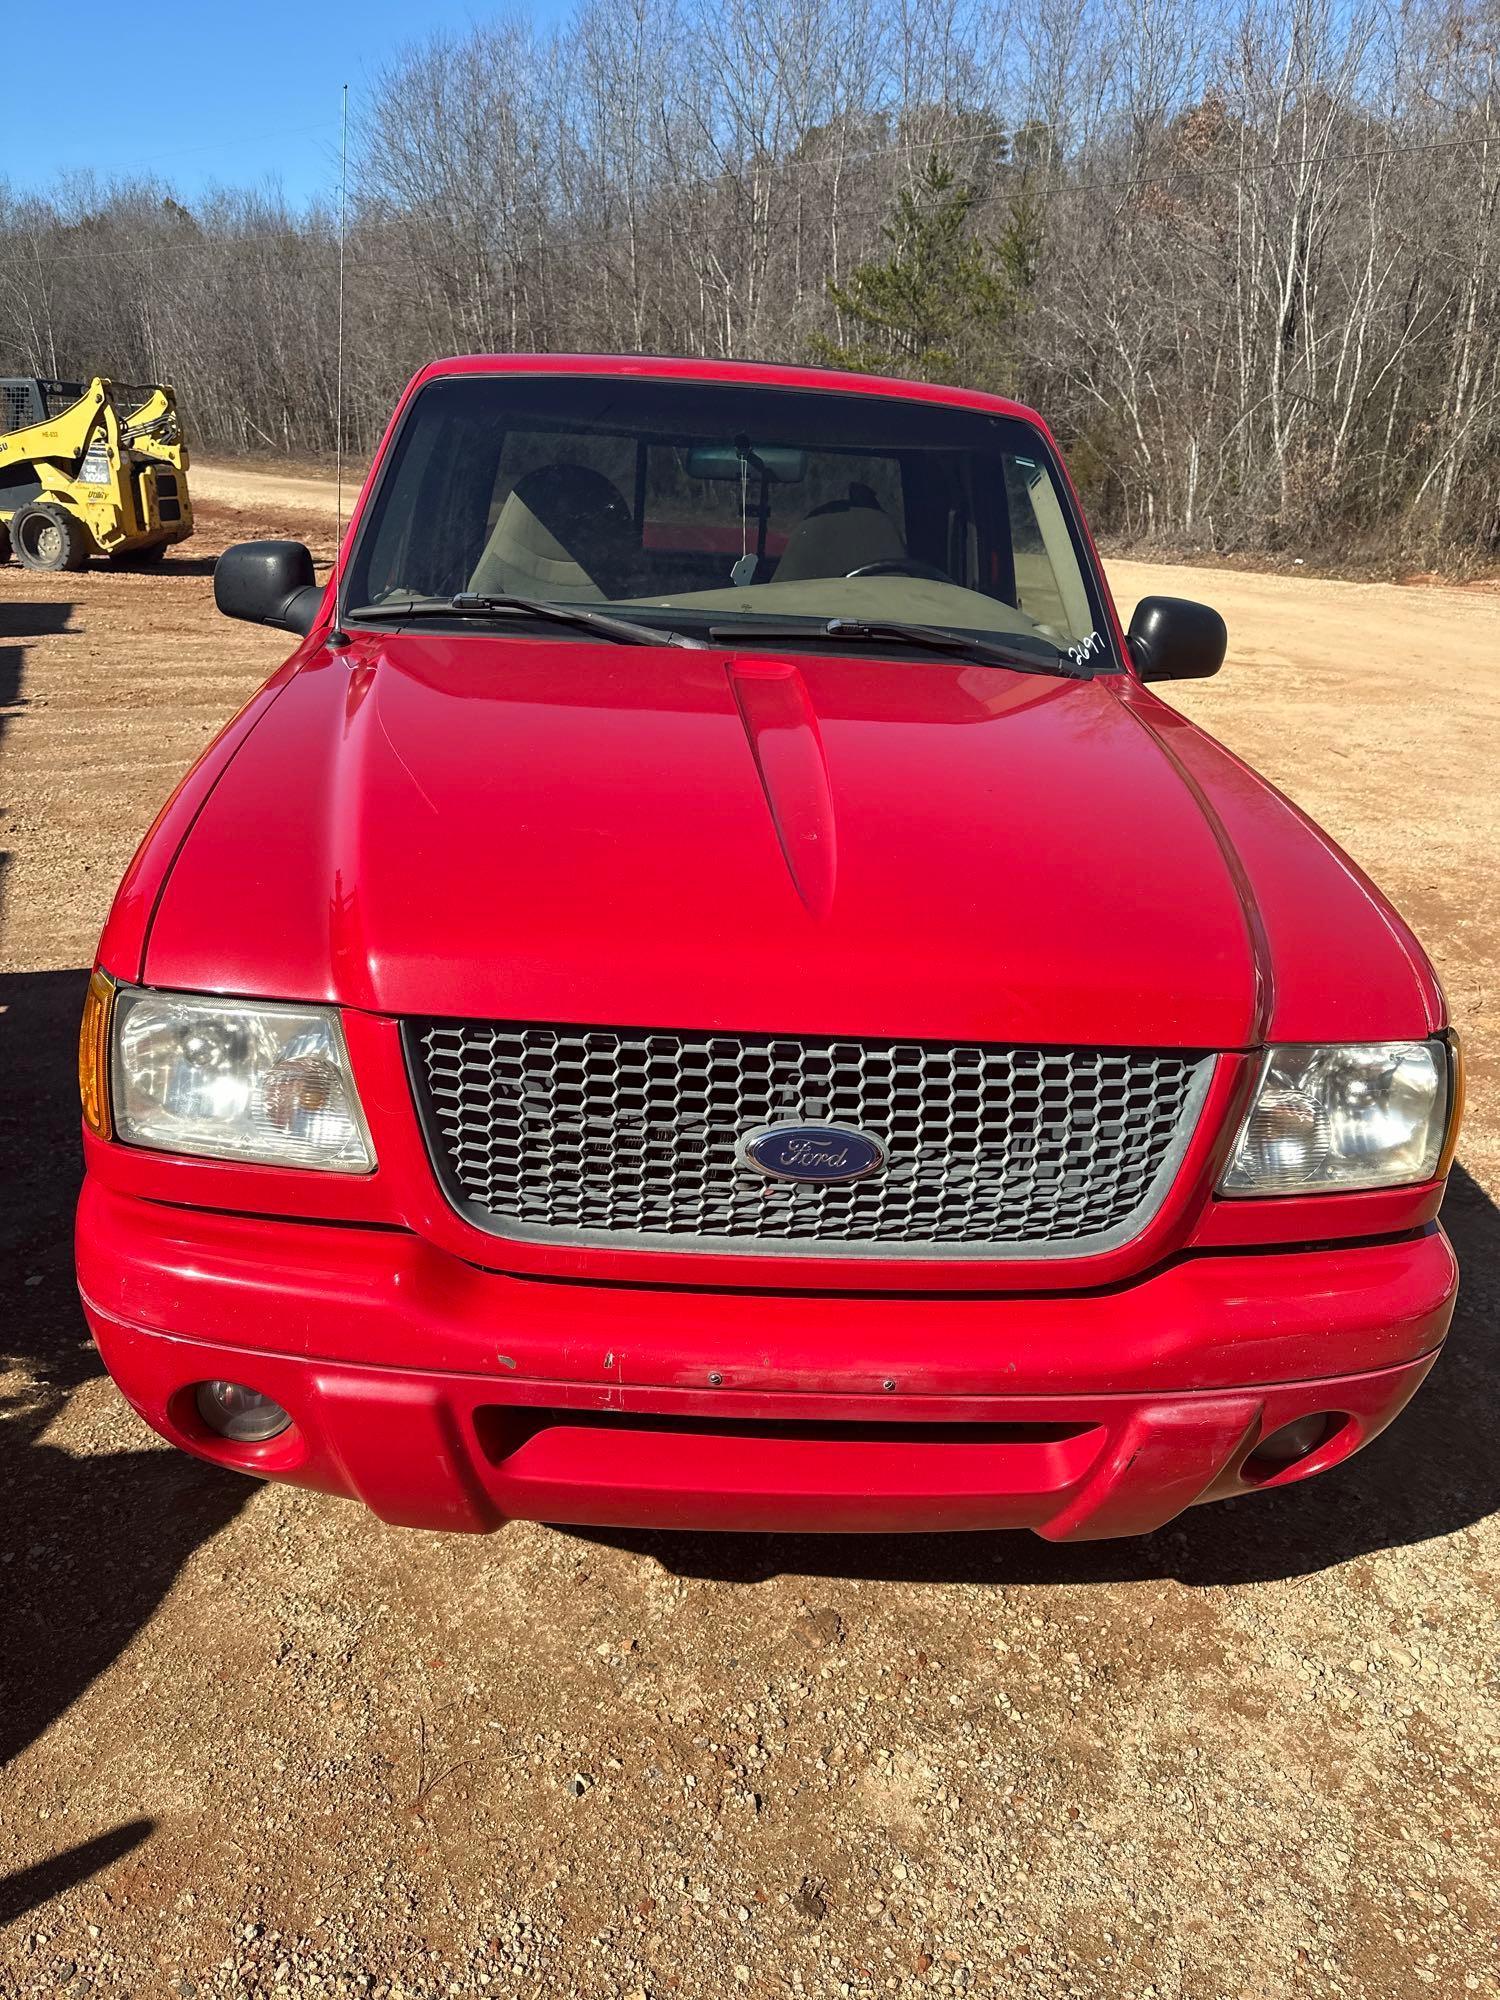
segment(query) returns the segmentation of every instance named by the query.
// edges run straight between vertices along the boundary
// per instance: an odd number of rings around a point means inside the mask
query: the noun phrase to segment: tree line
[[[406,49],[363,94],[352,130],[345,253],[345,447],[367,453],[408,373],[433,355],[463,351],[576,349],[814,360],[976,384],[1035,402],[1055,425],[1099,524],[1118,535],[1204,547],[1336,547],[1455,564],[1492,557],[1500,542],[1500,0],[588,0],[554,30],[513,17]],[[336,440],[339,253],[336,198],[295,207],[271,192],[230,188],[188,203],[156,180],[0,190],[0,372],[173,381],[195,440],[214,448],[326,455]]]

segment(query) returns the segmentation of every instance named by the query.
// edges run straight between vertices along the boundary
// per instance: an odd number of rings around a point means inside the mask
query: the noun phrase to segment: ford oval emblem
[[[886,1161],[885,1145],[872,1136],[853,1127],[818,1123],[783,1123],[761,1127],[745,1136],[740,1148],[744,1163],[773,1178],[802,1182],[828,1184],[854,1181],[878,1170]]]

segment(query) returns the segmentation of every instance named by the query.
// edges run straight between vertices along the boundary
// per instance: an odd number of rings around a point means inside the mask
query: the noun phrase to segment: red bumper
[[[854,1531],[1028,1527],[1055,1539],[1129,1535],[1153,1530],[1192,1503],[1306,1476],[1346,1457],[1394,1418],[1430,1368],[1451,1316],[1457,1274],[1447,1240],[1435,1225],[1404,1239],[1312,1250],[1188,1256],[1118,1289],[1033,1296],[878,1297],[667,1290],[523,1279],[477,1268],[409,1233],[189,1212],[112,1193],[90,1179],[79,1210],[78,1265],[87,1318],[111,1373],[138,1413],[177,1445],[228,1465],[363,1499],[388,1522],[481,1531],[511,1517],[594,1525]],[[195,1412],[193,1386],[213,1376],[243,1381],[283,1403],[294,1427],[268,1445],[232,1446],[208,1432]],[[1259,1438],[1312,1412],[1333,1418],[1313,1456],[1264,1478],[1253,1457]]]

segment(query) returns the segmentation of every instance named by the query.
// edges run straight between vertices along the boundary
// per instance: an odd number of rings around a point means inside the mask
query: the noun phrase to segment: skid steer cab
[[[186,479],[188,460],[172,389],[159,386],[126,386],[98,376],[87,384],[34,378],[0,378],[0,563],[13,555],[26,568],[54,571],[78,570],[96,553],[121,564],[144,565],[159,561],[168,547],[192,534],[193,520]]]

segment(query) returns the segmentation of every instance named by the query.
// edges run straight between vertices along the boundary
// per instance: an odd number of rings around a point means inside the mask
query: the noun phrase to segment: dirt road
[[[218,512],[224,509],[250,510],[282,509],[310,517],[336,516],[339,495],[335,481],[316,470],[263,469],[241,461],[205,461],[194,457],[190,477],[195,504],[208,503]],[[345,504],[356,495],[365,467],[351,467],[346,475]]]
[[[1147,1542],[1058,1549],[1021,1536],[869,1541],[570,1534],[520,1525],[484,1542],[403,1534],[340,1502],[244,1482],[157,1447],[96,1368],[73,1296],[67,1228],[76,1179],[72,1052],[82,984],[104,908],[131,848],[179,770],[284,651],[283,639],[214,619],[204,556],[252,532],[329,533],[328,509],[267,475],[239,476],[232,514],[201,476],[202,533],[160,576],[0,577],[0,711],[5,805],[0,1117],[7,1166],[0,1379],[0,1994],[722,1995],[988,1994],[1055,2000],[1265,2000],[1330,1994],[1397,2000],[1497,1992],[1497,1388],[1500,1138],[1494,1045],[1500,601],[1473,594],[1116,567],[1122,602],[1150,585],[1219,602],[1233,631],[1231,671],[1180,700],[1319,817],[1391,891],[1435,953],[1474,1058],[1470,1122],[1448,1214],[1466,1285],[1449,1352],[1408,1416],[1347,1469],[1283,1495],[1199,1511]]]

